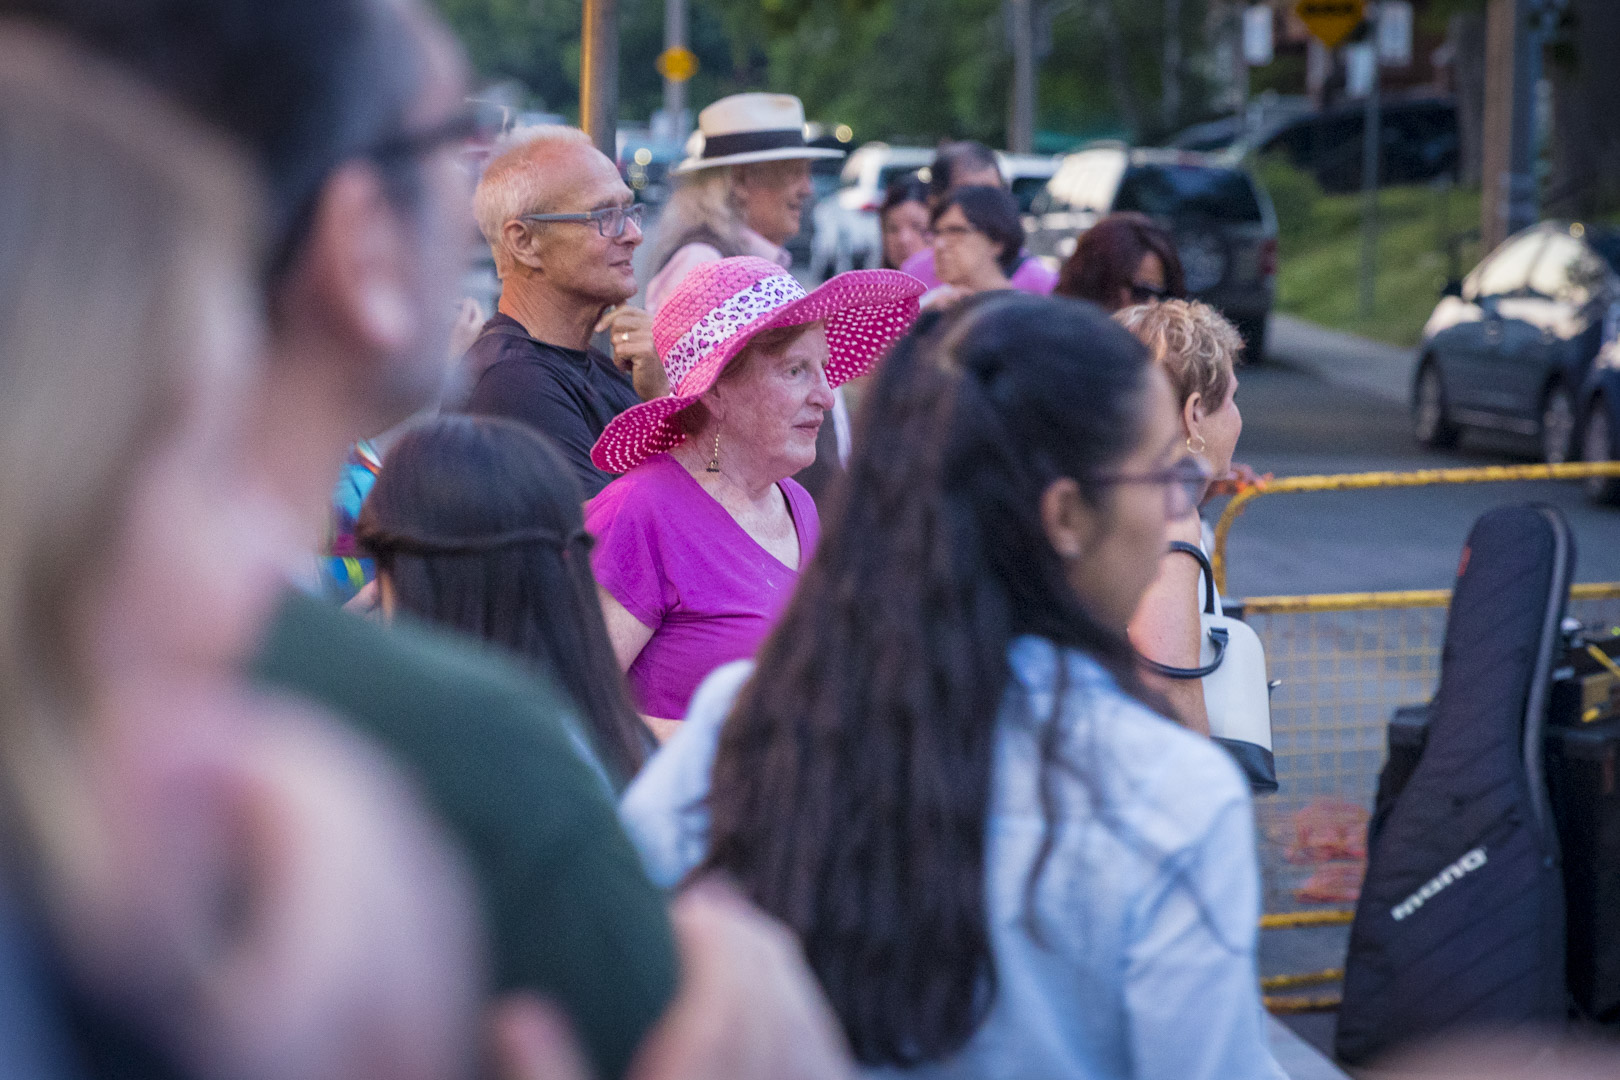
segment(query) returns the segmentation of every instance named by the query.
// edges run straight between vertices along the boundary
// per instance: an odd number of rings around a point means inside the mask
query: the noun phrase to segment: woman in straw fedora
[[[755,255],[788,267],[790,258],[783,246],[799,231],[803,209],[811,194],[810,159],[843,157],[843,151],[806,146],[804,135],[804,110],[799,98],[786,94],[746,93],[722,98],[701,111],[691,155],[675,169],[680,184],[662,214],[651,264],[657,271],[647,287],[647,308],[654,315],[682,280],[698,265],[727,257]]]
[[[656,271],[646,290],[646,309],[655,315],[680,283],[698,266],[727,257],[754,255],[788,268],[792,260],[784,245],[799,232],[804,208],[811,195],[810,159],[843,157],[843,151],[806,146],[804,135],[804,110],[799,98],[786,94],[746,93],[722,98],[701,111],[688,158],[676,170],[680,185],[663,213],[651,262]],[[842,469],[851,449],[849,414],[841,392],[835,392],[814,460],[795,478],[817,499],[822,499]]]
[[[916,317],[922,284],[895,270],[856,271],[837,276],[809,294],[791,275],[770,260],[745,256],[702,264],[687,277],[654,319],[653,336],[673,393],[627,410],[609,424],[591,454],[598,467],[621,475],[586,506],[586,528],[597,540],[592,558],[611,642],[641,711],[660,736],[672,731],[702,677],[724,663],[751,656],[786,603],[820,533],[814,501],[791,477],[814,459],[818,435],[832,402],[832,387],[867,372]]]

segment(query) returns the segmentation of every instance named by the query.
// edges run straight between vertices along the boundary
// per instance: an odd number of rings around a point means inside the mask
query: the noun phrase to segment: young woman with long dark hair
[[[1125,1077],[1200,1080],[1281,1076],[1266,1047],[1255,962],[1259,893],[1249,792],[1229,757],[1147,706],[1123,629],[1157,569],[1168,522],[1191,511],[1205,475],[1186,455],[1167,380],[1139,343],[1089,305],[1004,292],[972,298],[905,339],[879,369],[847,485],[787,614],[750,669],[722,668],[699,690],[687,723],[628,791],[620,810],[655,880],[671,885],[695,870],[720,869],[797,933],[861,1063],[931,1077]]]
[[[503,419],[444,415],[412,429],[391,449],[362,510],[355,534],[377,559],[381,606],[387,615],[399,610],[492,641],[530,660],[554,678],[581,711],[596,753],[621,785],[637,773],[652,745],[651,736],[634,711],[606,632],[589,559],[590,542],[584,528],[579,487],[559,453],[525,425]]]

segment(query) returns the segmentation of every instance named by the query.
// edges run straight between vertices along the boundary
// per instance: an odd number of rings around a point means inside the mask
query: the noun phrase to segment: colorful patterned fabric
[[[346,603],[375,578],[375,560],[362,554],[355,538],[355,526],[363,503],[374,483],[381,466],[381,457],[369,441],[362,440],[351,449],[333,493],[328,538],[320,563],[323,594],[340,603]]]

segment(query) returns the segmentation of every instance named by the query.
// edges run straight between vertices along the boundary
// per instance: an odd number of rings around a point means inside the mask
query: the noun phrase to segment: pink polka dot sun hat
[[[783,268],[764,258],[743,256],[700,265],[685,278],[653,319],[653,339],[673,392],[667,396],[633,406],[610,422],[591,451],[592,462],[605,472],[624,473],[651,456],[675,448],[687,439],[676,417],[715,384],[725,367],[755,335],[774,328],[824,321],[829,349],[826,376],[831,387],[866,373],[916,319],[925,285],[910,275],[893,270],[858,270],[837,275],[807,294],[797,280]]]

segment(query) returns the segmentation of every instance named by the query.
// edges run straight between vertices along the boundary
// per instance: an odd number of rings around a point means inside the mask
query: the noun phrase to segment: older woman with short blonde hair
[[[1202,302],[1175,299],[1121,309],[1114,317],[1148,347],[1155,363],[1167,374],[1173,389],[1187,452],[1199,460],[1212,478],[1223,479],[1232,471],[1232,459],[1243,423],[1235,398],[1238,383],[1233,367],[1242,350],[1242,340],[1236,329],[1221,314]],[[1131,640],[1142,657],[1161,665],[1179,668],[1199,667],[1202,631],[1199,619],[1202,571],[1197,561],[1187,553],[1172,551],[1163,556],[1160,575],[1144,596],[1128,629]],[[1143,677],[1169,699],[1185,726],[1207,734],[1210,728],[1200,680],[1167,678],[1149,670]],[[1196,511],[1170,525],[1170,539],[1202,547],[1202,521]]]

